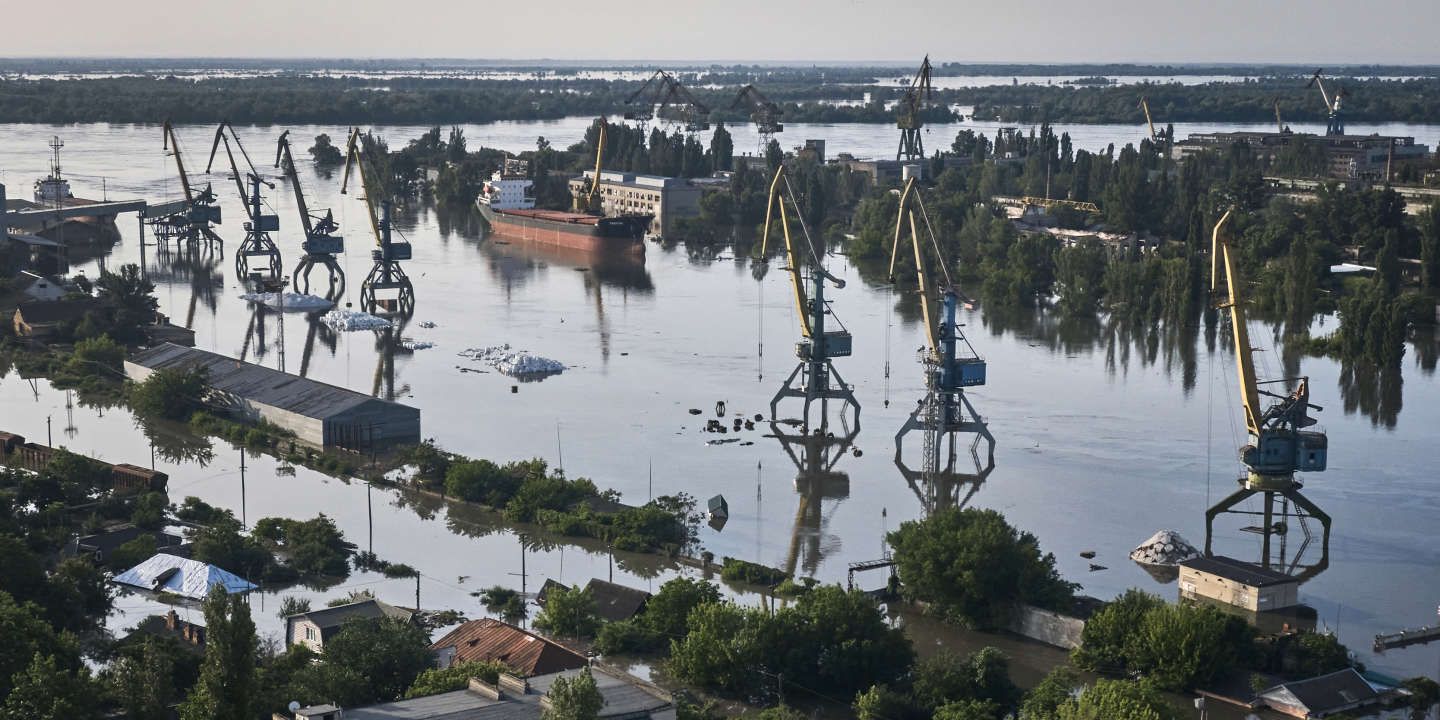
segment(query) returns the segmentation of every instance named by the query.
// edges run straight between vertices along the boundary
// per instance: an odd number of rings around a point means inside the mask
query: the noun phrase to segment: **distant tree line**
[[[298,74],[234,77],[149,75],[97,78],[0,80],[0,122],[52,123],[91,122],[155,123],[167,119],[182,123],[209,123],[225,120],[238,123],[422,124],[554,119],[569,116],[618,115],[637,107],[625,103],[643,82],[537,72],[528,78],[315,76]],[[1317,90],[1304,88],[1304,77],[1282,76],[1239,82],[1127,85],[1021,84],[938,89],[926,106],[924,120],[933,123],[959,120],[955,106],[974,105],[976,117],[1016,122],[1139,123],[1138,96],[1146,95],[1158,120],[1167,121],[1273,122],[1276,99],[1286,122],[1316,122],[1326,115]],[[772,101],[780,104],[787,122],[894,122],[892,105],[908,82],[902,71],[876,85],[873,69],[807,68],[787,72],[727,70],[682,75],[695,97],[708,106],[711,121],[744,122],[749,110],[731,107],[740,86],[755,82]],[[1440,78],[1428,77],[1407,80],[1340,77],[1330,84],[1347,89],[1346,114],[1351,120],[1427,122],[1440,115]]]

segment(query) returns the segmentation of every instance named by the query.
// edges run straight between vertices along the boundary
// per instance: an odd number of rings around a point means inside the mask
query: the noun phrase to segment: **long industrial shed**
[[[207,371],[210,391],[207,402],[217,410],[247,421],[263,420],[294,433],[298,441],[316,447],[334,447],[362,451],[407,443],[418,443],[421,438],[419,409],[204,350],[167,343],[137,353],[124,363],[126,376],[133,381],[142,382],[159,369],[203,367]]]

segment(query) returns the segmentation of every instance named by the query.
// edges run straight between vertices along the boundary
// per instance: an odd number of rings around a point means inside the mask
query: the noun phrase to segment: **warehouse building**
[[[160,369],[205,368],[212,394],[206,399],[217,410],[250,422],[262,420],[294,433],[299,442],[316,447],[335,447],[359,451],[421,441],[419,409],[202,350],[167,343],[138,353],[125,362],[126,375],[132,381],[141,382]]]
[[[682,178],[624,172],[602,171],[600,175],[599,191],[603,212],[608,216],[631,214],[653,214],[650,232],[658,237],[674,231],[676,219],[698,217],[700,213],[700,200],[707,183]],[[583,176],[569,181],[572,194],[581,195],[588,189],[594,172],[588,170]]]
[[[1298,605],[1298,579],[1275,570],[1219,555],[1210,557],[1198,557],[1180,562],[1179,584],[1180,596],[1186,599],[1206,599],[1228,604],[1253,612],[1277,611]]]

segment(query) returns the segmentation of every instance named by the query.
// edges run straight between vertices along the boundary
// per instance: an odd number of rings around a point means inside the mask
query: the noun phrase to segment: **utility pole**
[[[48,446],[53,448],[53,440],[51,432],[51,416],[47,415],[47,446]]]
[[[416,584],[415,599],[415,608],[418,613],[420,610],[420,575],[418,571],[416,571],[415,580]]]
[[[242,527],[248,530],[248,523],[246,511],[246,485],[245,474],[246,470],[245,457],[245,451],[242,447],[240,450],[240,475],[242,490]]]

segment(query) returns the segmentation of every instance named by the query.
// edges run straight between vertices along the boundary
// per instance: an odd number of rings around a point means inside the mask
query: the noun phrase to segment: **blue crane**
[[[282,273],[282,260],[280,252],[268,234],[279,230],[278,215],[265,213],[262,207],[261,184],[271,189],[274,185],[259,175],[234,130],[227,121],[222,121],[217,128],[206,172],[210,173],[219,147],[223,142],[239,196],[245,205],[249,219],[244,225],[246,236],[236,251],[235,262],[237,276],[242,279],[259,272],[258,268],[262,266],[271,280],[278,280]],[[236,161],[231,144],[233,138],[234,148],[239,149],[248,169],[243,175]],[[246,180],[250,186],[247,191]]]
[[[831,311],[824,295],[826,282],[843,289],[845,281],[829,273],[822,265],[782,166],[777,169],[770,187],[760,257],[765,257],[772,226],[778,218],[786,249],[786,270],[790,275],[795,305],[800,321],[802,338],[796,345],[796,354],[800,361],[771,401],[771,421],[779,422],[778,405],[786,398],[803,398],[803,411],[797,422],[808,431],[813,427],[822,434],[828,434],[829,403],[833,401],[841,403],[839,417],[847,437],[851,439],[859,432],[859,404],[852,389],[835,370],[832,358],[851,356],[853,339],[847,329],[827,330],[826,323]],[[795,212],[804,246],[799,248],[786,207],[787,200]],[[820,404],[819,423],[811,423],[811,407],[818,400]],[[807,297],[807,281],[810,291]]]
[[[361,285],[361,306],[367,312],[383,311],[406,318],[413,313],[415,299],[413,286],[399,262],[412,258],[412,248],[409,242],[392,240],[391,202],[384,189],[380,178],[374,177],[373,169],[369,165],[358,128],[352,128],[348,143],[341,193],[346,194],[352,169],[358,172],[360,183],[376,244],[371,253],[374,265]],[[377,291],[383,291],[388,297],[377,297]],[[372,195],[380,195],[378,202]]]
[[[919,296],[928,345],[919,354],[925,369],[926,393],[895,436],[895,463],[929,511],[966,503],[994,468],[994,437],[966,395],[966,389],[986,384],[986,364],[967,340],[956,317],[961,296],[952,282],[940,248],[933,233],[914,179],[909,179],[901,192],[889,271],[890,282],[896,282],[895,270],[903,238],[908,238],[913,249]],[[903,451],[905,436],[917,430],[924,432],[921,469],[914,470],[905,462]],[[960,473],[956,466],[959,436],[973,435],[969,450],[976,467],[974,473]],[[922,237],[928,239],[944,280],[937,286],[929,272]],[[987,442],[987,459],[982,465],[978,451],[980,442]],[[961,486],[970,487],[964,499],[957,497]],[[937,298],[940,306],[938,317],[935,306]]]
[[[1324,431],[1304,430],[1317,422],[1307,412],[1323,409],[1311,403],[1307,376],[1261,383],[1257,380],[1243,307],[1241,288],[1225,227],[1233,211],[1227,211],[1215,225],[1212,237],[1212,292],[1217,298],[1216,308],[1229,310],[1240,390],[1249,441],[1240,451],[1240,459],[1248,473],[1239,479],[1240,488],[1206,511],[1206,555],[1212,554],[1213,522],[1221,513],[1238,512],[1232,509],[1246,499],[1257,494],[1262,495],[1261,526],[1246,529],[1262,535],[1263,566],[1272,566],[1272,535],[1281,538],[1281,564],[1284,560],[1283,543],[1288,531],[1287,510],[1276,519],[1275,502],[1277,495],[1322,522],[1322,561],[1306,571],[1307,578],[1328,566],[1328,547],[1331,519],[1300,492],[1304,482],[1296,477],[1296,472],[1318,472],[1326,469],[1328,441]],[[1284,394],[1261,390],[1261,385],[1294,382],[1294,391]],[[1276,399],[1267,407],[1261,407],[1261,395]],[[1218,285],[1223,271],[1226,289],[1221,293]],[[1302,528],[1309,538],[1303,515],[1299,515]]]
[[[309,274],[316,264],[324,265],[329,271],[330,287],[326,297],[333,301],[343,295],[345,284],[345,275],[335,256],[345,251],[343,237],[338,234],[339,226],[334,218],[332,210],[326,210],[324,216],[311,214],[302,189],[288,139],[289,130],[285,130],[278,138],[274,167],[283,169],[292,187],[305,235],[302,245],[303,255],[293,274],[293,283],[300,292],[309,293]]]

